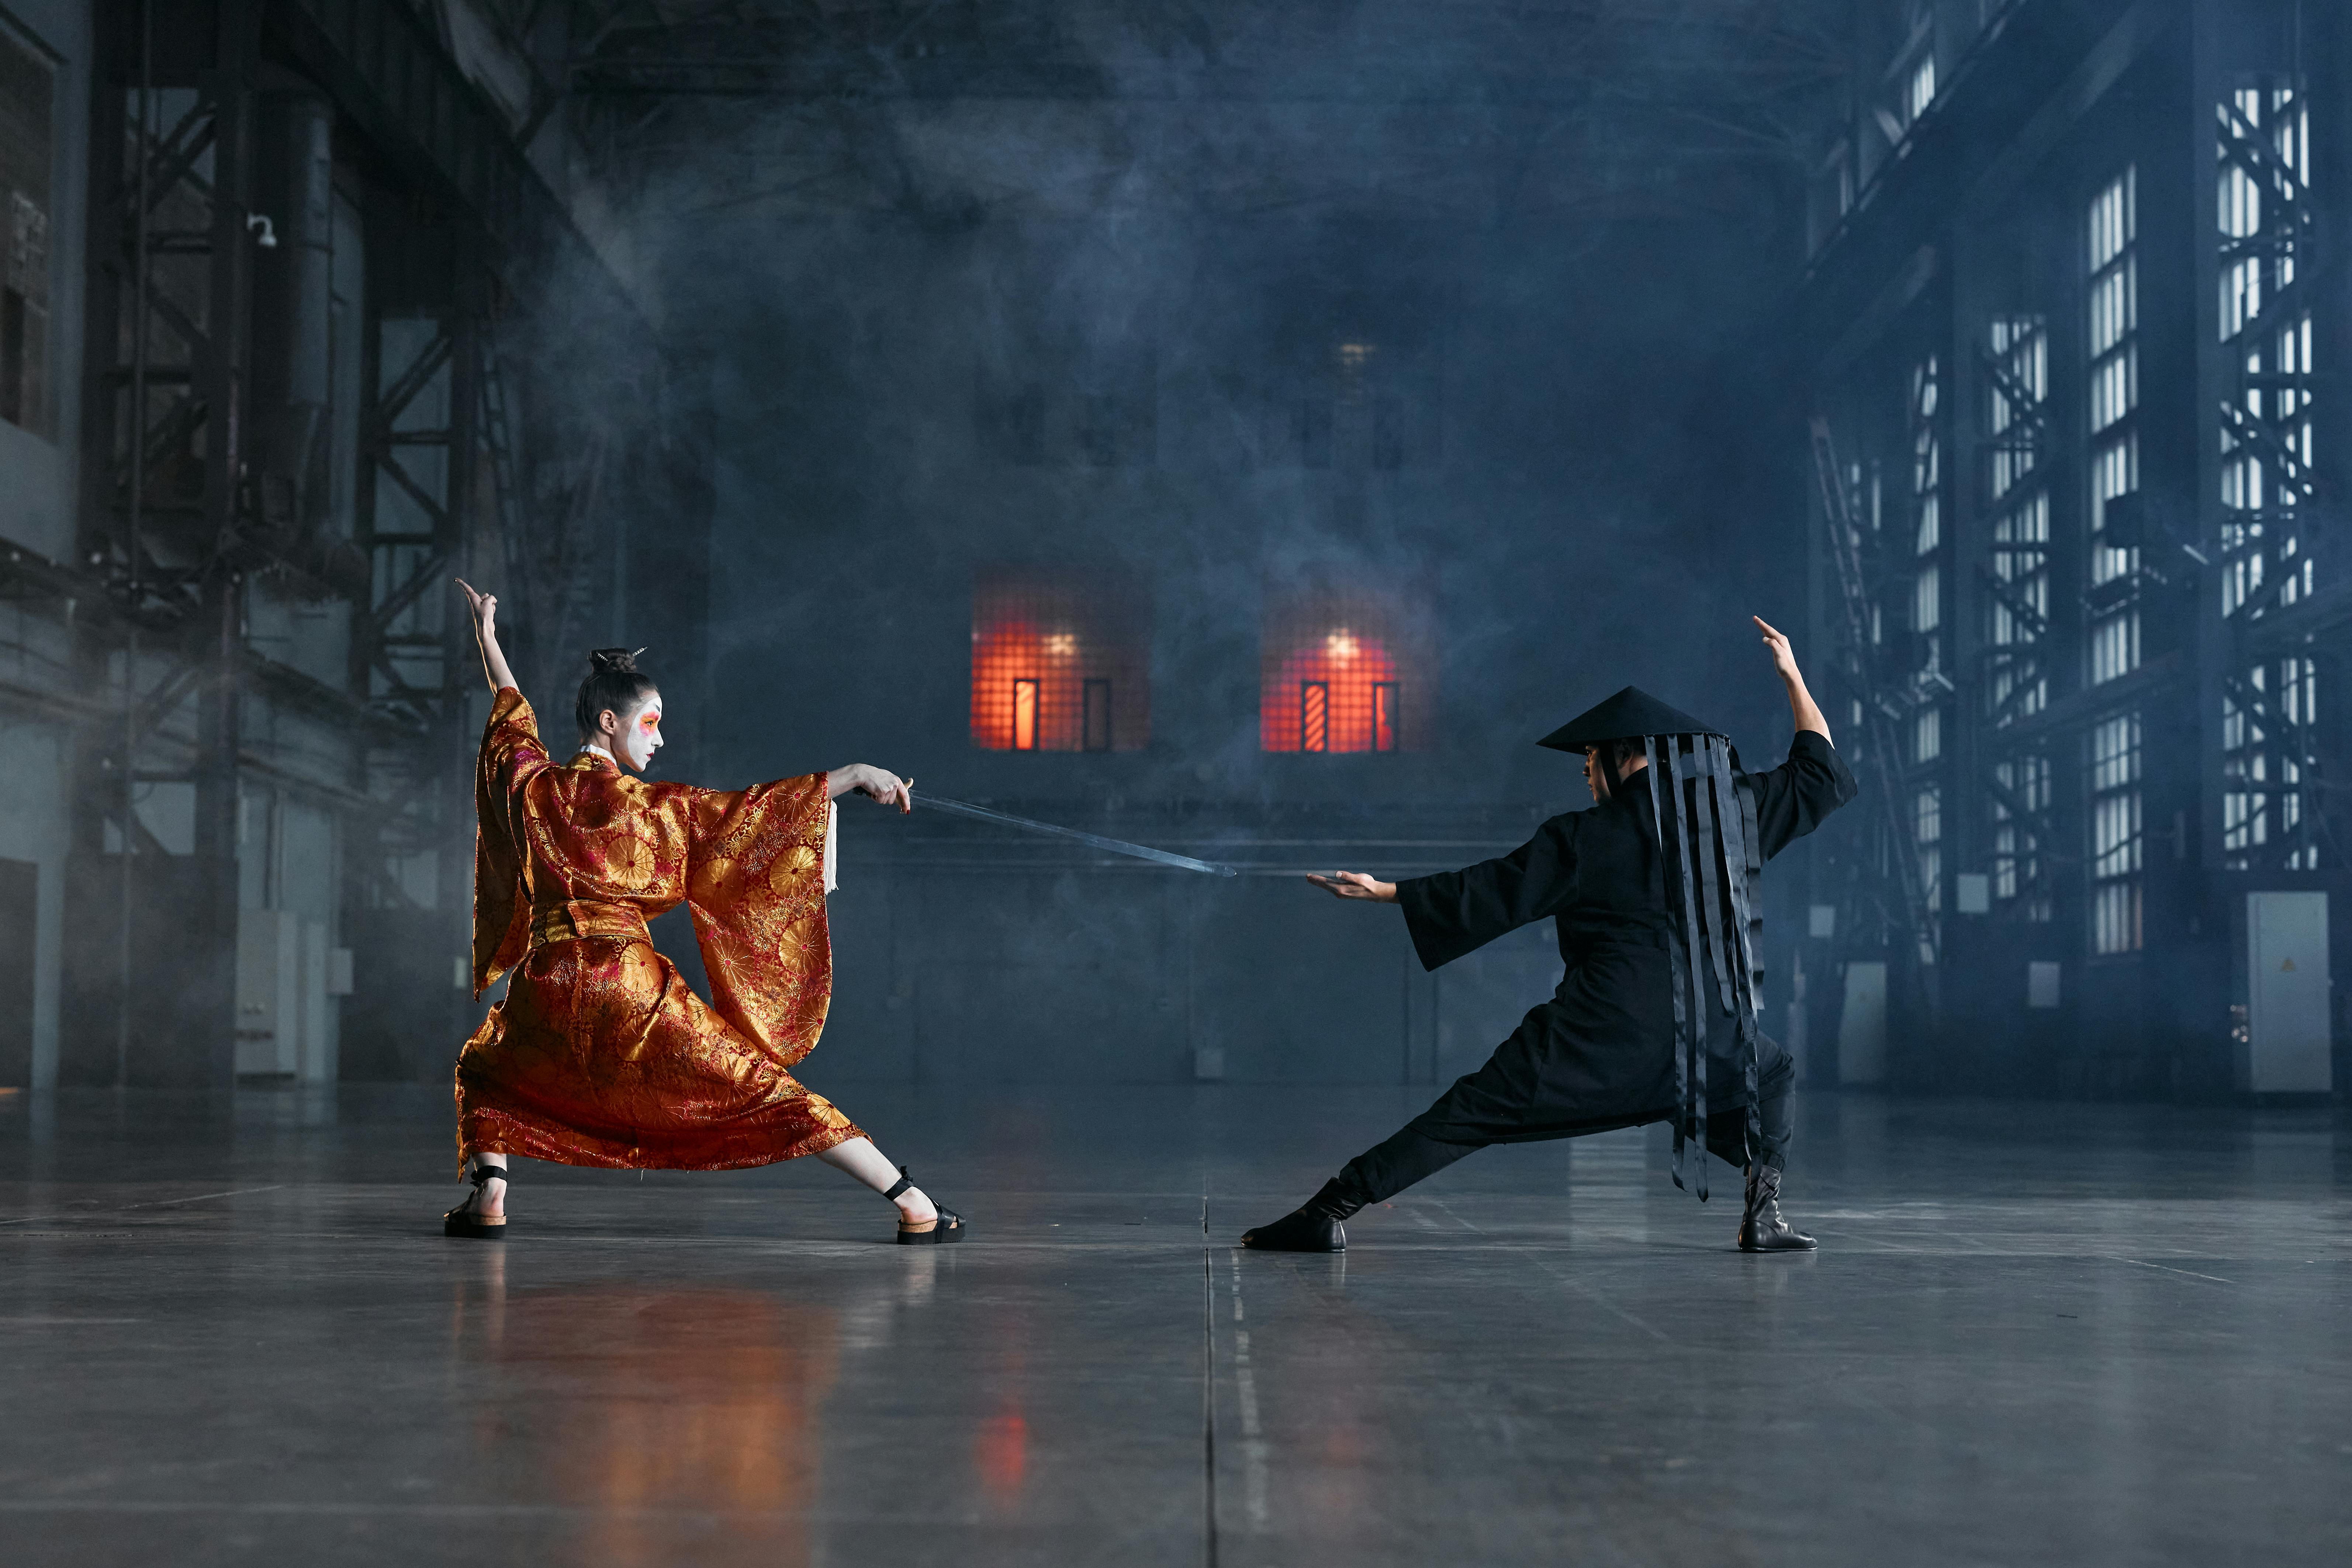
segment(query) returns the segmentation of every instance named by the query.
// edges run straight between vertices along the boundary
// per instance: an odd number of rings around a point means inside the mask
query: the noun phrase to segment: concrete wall
[[[54,562],[73,553],[82,339],[82,253],[85,225],[91,7],[68,0],[8,0],[0,6],[0,26],[51,60],[55,72],[48,240],[47,414],[41,435],[0,420],[0,550],[28,551]],[[26,1078],[35,1088],[54,1083],[58,1068],[65,879],[69,834],[68,795],[70,738],[58,704],[67,688],[66,627],[57,607],[21,598],[0,608],[0,766],[6,809],[0,811],[0,857],[32,862],[37,868],[31,1051]]]
[[[47,347],[51,435],[45,438],[0,420],[0,540],[57,561],[70,558],[74,545],[83,305],[81,258],[85,236],[91,6],[68,0],[9,0],[0,6],[0,25],[49,58],[55,67],[54,135],[48,235],[50,337]]]
[[[0,781],[5,781],[6,810],[0,810],[0,857],[30,862],[37,868],[31,1044],[26,1081],[31,1088],[47,1087],[56,1081],[58,1057],[60,984],[65,878],[68,845],[67,811],[68,732],[62,725],[20,721],[0,724]],[[21,617],[11,612],[0,616],[0,624]]]

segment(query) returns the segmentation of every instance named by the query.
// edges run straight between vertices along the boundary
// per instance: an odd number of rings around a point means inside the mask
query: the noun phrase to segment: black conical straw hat
[[[1578,753],[1602,741],[1652,735],[1724,734],[1720,730],[1668,705],[1630,685],[1565,724],[1538,742],[1543,747]]]

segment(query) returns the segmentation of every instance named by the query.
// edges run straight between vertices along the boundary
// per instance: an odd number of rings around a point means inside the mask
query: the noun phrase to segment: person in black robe
[[[1299,1210],[1243,1236],[1245,1247],[1330,1252],[1345,1249],[1344,1220],[1489,1143],[1549,1140],[1661,1121],[1675,1124],[1675,1184],[1684,1186],[1686,1149],[1704,1200],[1706,1149],[1747,1170],[1739,1246],[1746,1251],[1805,1250],[1816,1245],[1784,1221],[1777,1201],[1791,1132],[1792,1058],[1755,1026],[1756,921],[1760,865],[1857,793],[1781,633],[1756,621],[1785,688],[1797,729],[1787,762],[1763,773],[1745,774],[1720,732],[1630,686],[1543,740],[1543,746],[1582,752],[1594,806],[1549,818],[1518,850],[1463,870],[1389,883],[1352,871],[1309,879],[1339,898],[1399,904],[1420,961],[1431,971],[1531,921],[1554,919],[1566,973],[1552,999],[1535,1007],[1486,1062],[1390,1138],[1360,1154]]]

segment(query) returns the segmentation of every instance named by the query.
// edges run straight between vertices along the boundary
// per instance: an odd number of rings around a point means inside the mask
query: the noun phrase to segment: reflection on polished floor
[[[348,1087],[331,1102],[256,1093],[214,1113],[143,1098],[0,1096],[0,1536],[7,1563],[422,1563],[472,1558],[585,1564],[1791,1564],[2336,1563],[2352,1534],[2351,1123],[2332,1111],[2026,1106],[1810,1097],[1790,1179],[1791,1215],[1822,1238],[1818,1256],[1746,1258],[1732,1250],[1736,1185],[1704,1208],[1674,1190],[1643,1133],[1486,1152],[1350,1225],[1353,1251],[1329,1259],[1236,1253],[1237,1232],[1286,1209],[1429,1092],[1224,1088],[1074,1091],[845,1090],[885,1150],[973,1220],[962,1247],[891,1247],[887,1207],[815,1163],[730,1175],[614,1174],[519,1163],[511,1243],[445,1241],[436,1215],[457,1197],[445,1096]]]

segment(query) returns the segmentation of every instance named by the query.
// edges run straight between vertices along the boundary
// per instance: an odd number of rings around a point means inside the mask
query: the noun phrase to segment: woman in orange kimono
[[[444,1217],[446,1234],[488,1239],[506,1236],[507,1155],[611,1168],[733,1169],[815,1154],[896,1203],[900,1243],[962,1240],[961,1217],[938,1207],[829,1101],[807,1089],[788,1071],[815,1047],[830,1004],[831,965],[824,898],[831,886],[833,802],[852,790],[910,811],[909,783],[866,763],[728,793],[636,779],[661,743],[662,698],[625,649],[597,650],[575,705],[581,746],[567,762],[551,757],[496,640],[496,599],[464,584],[494,700],[479,757],[473,968],[476,994],[511,971],[509,989],[462,1049],[456,1072],[459,1152],[476,1192]],[[715,1004],[707,1005],[650,942],[646,921],[684,901],[691,911]]]

